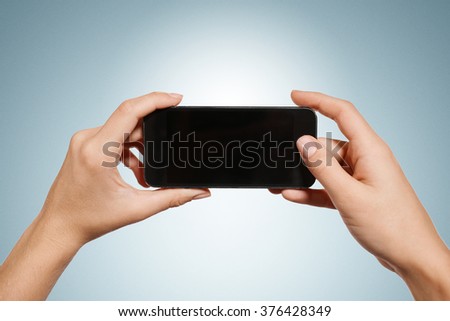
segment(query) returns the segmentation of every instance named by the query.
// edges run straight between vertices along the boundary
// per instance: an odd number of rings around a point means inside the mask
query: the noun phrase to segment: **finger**
[[[324,187],[332,199],[346,197],[359,186],[359,182],[352,178],[342,167],[334,157],[330,156],[325,147],[315,138],[306,134],[297,141],[297,147],[299,150],[303,161],[310,171],[319,181]]]
[[[321,93],[292,90],[291,97],[293,102],[300,106],[307,106],[330,118],[336,122],[339,128],[346,137],[350,140],[360,139],[362,140],[377,136],[374,131],[358,111],[350,102],[329,96]]]
[[[286,189],[282,191],[282,196],[286,199],[293,202],[303,204],[320,207],[335,209],[335,207],[328,194],[325,190],[321,189]]]
[[[89,131],[91,131],[92,135],[92,136],[96,134],[97,134],[101,127],[102,126],[96,126],[98,127],[90,128]]]
[[[171,208],[180,206],[188,202],[208,197],[211,195],[209,189],[190,189],[178,188],[174,189],[160,189],[152,191],[148,190],[137,190],[138,195],[138,207],[134,217],[133,216],[134,221],[139,221],[152,215]]]
[[[277,195],[282,193],[283,190],[281,189],[271,188],[267,189],[273,194]]]
[[[97,135],[103,142],[112,141],[122,143],[127,139],[129,135],[137,126],[141,118],[149,114],[157,109],[165,108],[179,104],[183,96],[179,94],[171,94],[158,92],[154,92],[146,95],[125,101],[116,109],[100,130]]]
[[[321,144],[326,147],[327,151],[334,154],[335,155],[337,160],[341,166],[345,167],[349,166],[345,160],[346,155],[348,148],[348,142],[334,139],[329,139],[321,137],[318,139]],[[276,195],[280,194],[284,191],[283,189],[275,188],[268,188],[269,192]]]
[[[144,187],[149,187],[145,180],[144,171],[144,166],[140,160],[127,148],[125,148],[122,153],[122,161],[125,166],[131,169],[137,180],[140,185]]]
[[[133,130],[128,138],[129,143],[130,142],[134,142],[142,140],[143,136],[142,127],[142,121],[137,125],[134,130]]]
[[[351,165],[347,157],[347,153],[349,144],[345,141],[321,137],[317,139],[325,147],[330,156],[335,157],[339,164],[348,172],[351,170]]]

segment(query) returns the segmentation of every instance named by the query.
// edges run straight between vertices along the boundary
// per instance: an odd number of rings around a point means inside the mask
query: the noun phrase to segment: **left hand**
[[[147,186],[144,180],[143,167],[138,158],[129,151],[130,146],[142,140],[141,118],[157,109],[178,105],[182,98],[180,94],[155,93],[124,101],[102,127],[79,131],[72,137],[65,161],[51,188],[41,212],[22,236],[0,269],[0,300],[30,300],[45,299],[61,274],[79,249],[86,243],[107,233],[122,227],[145,219],[166,209],[184,204],[192,200],[211,196],[208,189],[174,189],[140,190],[132,187],[123,180],[116,167],[119,159],[132,170],[141,185]],[[116,159],[112,158],[104,153],[105,144],[116,147]]]

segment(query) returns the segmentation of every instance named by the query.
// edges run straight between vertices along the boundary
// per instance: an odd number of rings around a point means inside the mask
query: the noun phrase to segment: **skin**
[[[72,138],[66,158],[40,213],[22,236],[0,268],[0,300],[41,300],[46,298],[61,274],[81,247],[92,240],[121,227],[138,222],[166,209],[184,204],[192,200],[210,196],[209,190],[200,189],[176,189],[138,190],[125,183],[115,167],[105,167],[100,164],[113,161],[103,153],[102,148],[107,142],[119,142],[117,150],[122,162],[132,170],[140,184],[147,187],[140,162],[128,149],[133,146],[142,147],[141,118],[157,109],[177,105],[183,97],[178,94],[153,93],[123,102],[103,126],[78,132]],[[371,128],[351,103],[318,93],[293,91],[292,98],[298,106],[308,106],[334,120],[349,142],[318,140],[309,136],[302,136],[297,143],[303,159],[312,173],[325,189],[270,190],[295,203],[338,209],[350,232],[363,247],[377,257],[381,263],[404,279],[416,299],[450,299],[450,253],[433,226],[430,218],[418,199],[389,148]],[[327,149],[340,148],[338,154],[327,163]],[[127,140],[123,133],[131,133]]]
[[[121,177],[116,167],[101,167],[102,162],[112,162],[111,157],[106,157],[101,149],[106,142],[119,142],[118,155],[123,151],[122,160],[134,173],[138,181],[145,186],[143,171],[138,159],[126,150],[142,139],[140,119],[157,109],[177,105],[183,97],[177,94],[151,93],[147,95],[126,101],[120,105],[103,126],[78,132],[72,137],[67,155],[60,171],[51,188],[42,210],[20,239],[0,269],[0,300],[39,300],[46,299],[57,280],[76,253],[86,243],[107,233],[127,225],[138,222],[166,209],[184,204],[192,200],[210,196],[209,190],[199,189],[178,189],[138,190],[127,184]],[[132,133],[125,144],[124,133]]]
[[[450,300],[450,252],[439,236],[429,216],[416,195],[389,147],[374,131],[350,102],[328,96],[320,93],[293,91],[291,95],[293,101],[300,106],[307,106],[334,120],[349,141],[327,141],[323,138],[316,139],[310,136],[303,136],[297,142],[297,146],[307,167],[322,185],[325,189],[298,189],[270,190],[276,194],[281,194],[285,199],[297,203],[337,209],[350,232],[358,242],[378,259],[383,266],[393,271],[404,279],[415,299],[424,300]],[[327,155],[337,145],[341,147],[338,154],[327,163]]]

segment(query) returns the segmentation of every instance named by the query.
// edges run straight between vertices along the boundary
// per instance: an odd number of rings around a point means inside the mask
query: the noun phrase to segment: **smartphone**
[[[144,171],[146,182],[151,186],[157,187],[238,188],[293,188],[310,187],[316,180],[303,163],[296,146],[297,139],[305,134],[317,137],[317,117],[313,110],[303,107],[257,107],[179,106],[155,111],[144,118],[143,125],[144,149]]]

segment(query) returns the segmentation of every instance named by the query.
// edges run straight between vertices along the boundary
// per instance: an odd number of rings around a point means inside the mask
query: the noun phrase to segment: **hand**
[[[126,183],[121,177],[116,166],[101,166],[105,162],[110,165],[112,160],[103,151],[105,144],[115,142],[117,147],[116,151],[126,165],[130,167],[141,185],[147,186],[144,180],[142,163],[128,149],[132,146],[144,146],[136,143],[142,142],[141,118],[157,109],[178,105],[183,96],[176,94],[152,93],[123,102],[103,126],[78,132],[72,138],[66,158],[58,175],[53,184],[40,214],[24,234],[0,269],[0,299],[41,299],[46,298],[57,279],[80,247],[91,240],[119,228],[145,219],[168,208],[181,205],[192,200],[211,196],[207,189],[178,189],[138,190]]]
[[[297,142],[297,146],[307,167],[325,189],[299,189],[271,190],[276,194],[280,193],[288,200],[298,203],[338,209],[344,222],[355,239],[367,250],[377,257],[383,266],[399,274],[407,283],[416,299],[450,298],[450,257],[448,248],[443,242],[436,231],[431,220],[402,171],[392,152],[387,145],[373,130],[351,103],[318,93],[293,91],[291,97],[298,106],[308,106],[335,121],[344,135],[348,138],[348,142],[303,136]],[[332,157],[331,151],[339,149],[338,153]]]
[[[102,165],[113,163],[111,157],[104,155],[103,150],[106,143],[117,142],[117,155],[122,155],[122,161],[131,168],[141,186],[148,187],[144,179],[142,162],[128,150],[129,146],[143,146],[142,137],[141,118],[157,109],[177,105],[181,100],[182,96],[177,94],[152,93],[123,102],[102,127],[78,131],[72,138],[67,157],[51,189],[43,210],[43,215],[56,221],[62,226],[62,233],[70,236],[70,240],[77,240],[81,245],[104,234],[126,225],[140,221],[166,209],[181,205],[191,200],[206,197],[210,195],[208,190],[198,189],[161,189],[153,191],[136,189],[124,182],[115,166],[111,167]]]

